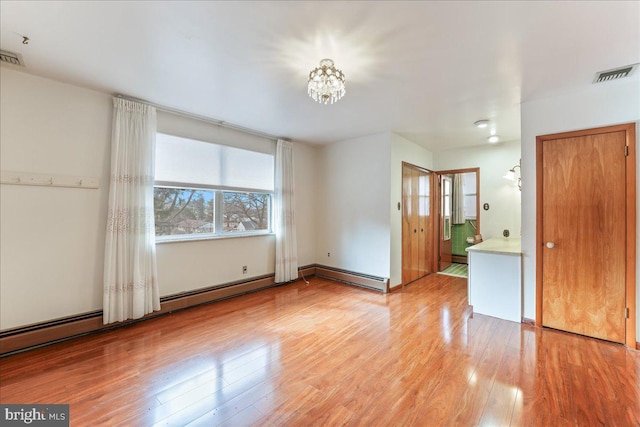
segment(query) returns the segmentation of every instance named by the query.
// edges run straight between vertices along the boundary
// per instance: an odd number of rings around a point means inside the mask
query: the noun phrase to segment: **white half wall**
[[[434,166],[437,171],[480,167],[480,232],[485,239],[503,236],[503,230],[508,229],[511,237],[520,237],[521,231],[521,193],[513,184],[513,182],[502,177],[514,166],[518,164],[521,154],[521,145],[519,141],[515,141],[477,147],[465,148],[437,152],[434,156]],[[482,209],[485,203],[489,203],[489,210]],[[523,180],[523,187],[528,185],[528,181]]]
[[[0,329],[7,329],[101,309],[105,229],[109,184],[112,99],[110,95],[0,67],[0,164],[2,170],[25,172],[99,177],[99,189],[58,188],[0,185]],[[174,243],[165,243],[157,245],[159,284],[162,296],[267,274],[274,273],[275,240],[273,235]],[[318,148],[294,142],[296,202],[299,264],[315,263],[316,207],[318,202],[316,188]],[[255,138],[243,138],[243,144],[256,144]],[[248,275],[242,275],[242,265],[248,265]]]
[[[390,166],[391,138],[389,133],[382,133],[329,144],[321,148],[317,211],[317,242],[316,261],[320,264],[356,272],[388,278],[390,274]]]
[[[631,80],[623,80],[591,85],[582,91],[556,97],[522,103],[521,109],[523,178],[522,209],[522,245],[524,261],[523,268],[523,285],[524,317],[535,319],[536,253],[536,136],[632,122],[636,122],[636,136],[640,137],[640,82],[637,75]],[[640,331],[640,285],[636,282],[637,288],[637,331]],[[640,196],[636,195],[637,224],[640,225]],[[640,171],[639,145],[636,140],[636,170]],[[637,256],[636,265],[640,267],[640,249],[636,235]],[[640,191],[640,174],[637,174],[636,186]]]
[[[391,240],[390,263],[390,287],[396,286],[402,283],[402,210],[398,208],[398,203],[402,203],[402,162],[406,162],[429,170],[433,170],[433,153],[397,134],[391,132],[391,181],[390,192],[391,196],[390,200]]]

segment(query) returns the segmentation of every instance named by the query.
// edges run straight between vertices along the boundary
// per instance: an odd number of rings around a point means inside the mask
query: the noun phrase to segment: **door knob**
[[[547,242],[545,246],[549,249],[553,249],[555,246],[556,245],[552,242]]]

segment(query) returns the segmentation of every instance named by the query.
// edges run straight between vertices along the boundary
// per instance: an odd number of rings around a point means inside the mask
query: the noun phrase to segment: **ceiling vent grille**
[[[598,83],[602,82],[615,80],[623,78],[630,76],[634,72],[638,65],[639,64],[634,64],[610,70],[602,71],[597,73],[593,83]]]
[[[3,63],[20,66],[24,66],[24,63],[20,54],[2,50],[0,50],[0,62]]]

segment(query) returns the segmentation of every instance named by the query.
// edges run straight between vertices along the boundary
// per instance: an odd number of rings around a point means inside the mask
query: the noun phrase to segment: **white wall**
[[[317,214],[317,242],[316,261],[321,264],[367,274],[389,278],[390,272],[390,164],[391,140],[389,132],[372,135],[338,142],[322,147],[320,157]]]
[[[609,82],[596,85],[591,85],[582,91],[561,96],[523,103],[521,107],[523,179],[522,206],[523,210],[522,219],[523,232],[522,239],[524,262],[523,268],[524,284],[523,293],[525,317],[535,319],[535,302],[536,262],[535,258],[536,222],[536,136],[624,123],[636,122],[636,136],[640,135],[638,123],[640,119],[640,83],[635,75],[634,80]],[[637,296],[637,330],[640,331],[640,285],[638,285]],[[640,197],[637,196],[636,211],[638,215],[637,222],[640,226]],[[636,168],[640,171],[640,155],[636,141]],[[640,174],[638,174],[636,186],[640,190]],[[638,251],[637,266],[640,266],[640,249]],[[639,238],[636,234],[636,246]]]
[[[319,180],[318,175],[319,166],[318,161],[320,148],[313,146],[294,142],[295,193],[296,225],[298,256],[298,265],[303,266],[316,263],[316,244],[317,234],[320,229],[316,226],[318,207],[322,202],[318,199],[317,188]]]
[[[0,185],[0,328],[4,329],[99,309],[102,304],[102,280],[108,187],[112,102],[108,95],[36,77],[2,67],[0,71],[0,166],[2,170],[63,175],[100,177],[99,189],[52,188]]]
[[[112,102],[110,95],[34,76],[3,67],[0,71],[0,164],[2,170],[63,175],[95,176],[100,178],[99,190],[0,185],[0,330],[101,309],[104,239],[108,195]],[[165,243],[157,245],[160,292],[162,296],[274,272],[274,236],[260,236],[177,243]],[[300,265],[315,263],[315,221],[317,148],[296,143],[294,147],[298,221],[298,249]],[[249,275],[242,275],[241,265],[248,265]],[[255,138],[247,137],[243,144],[256,144]]]
[[[503,230],[508,228],[511,237],[519,237],[521,230],[521,194],[511,181],[502,178],[514,165],[518,164],[521,154],[521,145],[519,141],[515,141],[477,147],[448,150],[435,153],[434,158],[434,166],[437,171],[480,167],[480,231],[484,239],[503,236]],[[484,203],[488,203],[490,207],[488,211],[483,210]],[[528,185],[528,181],[523,179],[523,187]]]
[[[391,132],[391,163],[390,210],[391,229],[390,274],[390,286],[393,287],[402,283],[402,210],[398,210],[398,203],[402,203],[402,162],[407,162],[421,167],[426,169],[433,170],[433,154],[429,151],[402,137]]]

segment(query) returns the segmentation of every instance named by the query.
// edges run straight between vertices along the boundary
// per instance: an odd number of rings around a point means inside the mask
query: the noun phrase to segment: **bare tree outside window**
[[[265,193],[228,192],[224,192],[223,205],[223,231],[228,232],[241,232],[263,230],[269,230],[270,195]]]
[[[186,189],[162,187],[154,187],[154,204],[156,236],[171,235],[180,235],[214,233],[214,191],[208,190]]]

